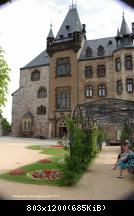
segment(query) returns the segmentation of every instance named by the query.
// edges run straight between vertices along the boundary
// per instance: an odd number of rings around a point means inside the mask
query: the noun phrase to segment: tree
[[[8,85],[9,80],[10,82],[9,76],[9,72],[10,70],[7,64],[7,63],[4,58],[4,52],[0,46],[0,112],[2,112],[1,107],[6,104],[4,103],[7,101]]]
[[[5,117],[4,119],[3,117],[2,122],[2,127],[3,131],[6,131],[7,132],[11,130],[11,126]]]

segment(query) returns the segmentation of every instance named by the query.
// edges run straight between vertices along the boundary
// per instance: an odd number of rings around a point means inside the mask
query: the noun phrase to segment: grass
[[[64,155],[68,153],[68,151],[66,150],[63,149],[65,148],[54,148],[52,147],[50,148],[37,145],[33,146],[30,146],[26,147],[26,148],[34,150],[40,150],[40,153],[44,154],[55,155]]]
[[[52,163],[42,163],[36,162],[32,164],[27,165],[22,167],[19,167],[24,170],[25,170],[26,174],[18,176],[13,176],[9,174],[9,172],[1,174],[0,177],[0,178],[5,179],[11,181],[19,182],[23,183],[34,184],[40,184],[55,185],[59,185],[59,186],[63,184],[63,180],[62,179],[52,180],[41,180],[31,179],[26,176],[27,173],[32,172],[36,170],[49,169],[57,169],[61,171],[63,170],[63,166],[58,164],[55,160],[55,159],[58,160],[58,158],[55,158],[53,162],[52,160]],[[51,159],[53,159],[52,157]]]
[[[27,172],[28,173],[34,172],[35,170],[52,169],[56,169],[62,171],[64,170],[64,165],[59,164],[58,161],[65,158],[64,157],[67,153],[68,155],[68,151],[63,149],[57,148],[48,148],[40,146],[29,146],[28,149],[36,150],[40,150],[41,152],[41,153],[45,154],[54,155],[50,157],[50,158],[52,162],[50,163],[44,163],[36,162],[32,164],[27,165],[22,167],[17,168],[25,170],[26,174],[18,176],[14,176],[9,174],[9,172],[1,174],[0,173],[0,178],[11,181],[25,183],[30,184],[34,184],[45,185],[43,184],[50,185],[55,185],[59,186],[64,185],[63,179],[49,180],[47,180],[31,179],[26,176]]]

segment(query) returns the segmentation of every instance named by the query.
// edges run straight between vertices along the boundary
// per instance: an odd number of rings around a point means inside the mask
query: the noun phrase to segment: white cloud
[[[46,46],[46,38],[49,31],[51,21],[52,19],[54,35],[56,35],[68,11],[69,7],[69,3],[71,4],[71,0],[16,0],[15,2],[7,5],[6,7],[0,8],[0,44],[6,52],[6,58],[11,69],[11,82],[9,86],[9,91],[8,102],[4,110],[4,115],[11,121],[11,93],[15,91],[19,86],[19,68],[25,65],[44,50]],[[125,5],[120,3],[120,1],[112,0],[77,0],[77,6],[81,22],[86,24],[87,28],[87,38],[90,39],[111,36],[115,36],[117,29],[120,25],[122,20],[122,15],[123,9],[125,12],[125,17],[128,24],[131,29],[131,24],[134,20],[134,10],[133,10]]]

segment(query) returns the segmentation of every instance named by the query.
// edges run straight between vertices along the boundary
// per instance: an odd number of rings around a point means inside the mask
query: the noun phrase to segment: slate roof
[[[122,22],[120,30],[120,35],[126,35],[131,33],[129,28],[125,20],[124,15],[123,16]]]
[[[28,69],[34,67],[42,66],[49,65],[50,61],[49,63],[49,57],[46,51],[45,49],[44,51],[35,58],[29,63],[20,69]]]
[[[81,33],[82,29],[82,28],[79,16],[76,8],[71,8],[68,12],[61,26],[57,35],[55,39],[58,40],[60,39],[60,35],[63,35],[65,39],[66,38],[67,38],[69,33],[72,33],[76,31],[80,31]],[[68,30],[67,28],[68,25]]]
[[[85,41],[85,43],[80,56],[80,60],[89,59],[94,59],[102,57],[111,56],[113,51],[116,49],[116,41],[114,37],[106,37],[108,38],[104,38],[93,40],[89,40]],[[105,52],[103,56],[98,56],[98,48],[100,45],[104,47]],[[86,54],[86,50],[88,47],[91,48],[93,53],[91,57],[87,57]],[[108,45],[109,41],[113,42],[112,43],[112,45]]]
[[[23,117],[24,118],[33,118],[33,116],[31,112],[27,112]]]
[[[49,33],[47,37],[48,38],[54,38],[54,35],[52,30],[52,26],[51,25]]]

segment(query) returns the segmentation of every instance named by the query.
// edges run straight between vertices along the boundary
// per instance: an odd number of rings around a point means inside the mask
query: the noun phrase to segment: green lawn
[[[18,176],[13,176],[9,174],[9,172],[1,174],[0,177],[0,178],[5,179],[11,181],[19,182],[23,183],[34,184],[42,184],[53,185],[57,185],[59,186],[64,184],[62,179],[52,180],[47,180],[31,179],[25,175],[30,172],[30,173],[35,171],[36,170],[53,169],[54,169],[58,170],[63,171],[64,167],[65,166],[58,163],[60,159],[61,160],[64,159],[64,155],[68,154],[68,151],[63,149],[49,148],[44,147],[40,146],[30,146],[26,148],[35,150],[39,150],[42,152],[40,153],[46,154],[53,155],[53,156],[49,158],[53,161],[50,163],[42,163],[36,162],[32,164],[27,165],[22,167],[18,167],[20,168],[24,170],[25,170],[26,174]]]
[[[26,147],[26,148],[34,150],[40,150],[40,153],[52,155],[64,155],[68,153],[68,151],[66,150],[63,149],[65,148],[52,148],[36,145],[34,146],[30,146]]]

